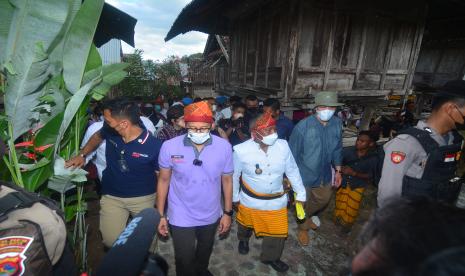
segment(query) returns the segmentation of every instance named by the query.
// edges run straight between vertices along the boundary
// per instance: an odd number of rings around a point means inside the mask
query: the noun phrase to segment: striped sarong
[[[245,227],[254,229],[255,235],[259,237],[262,236],[285,238],[288,236],[288,222],[287,207],[279,210],[270,210],[268,211],[249,208],[239,204],[238,211],[236,218],[236,221]]]
[[[355,220],[358,215],[364,190],[366,189],[362,187],[354,189],[351,189],[349,185],[343,188],[343,187],[339,188],[336,194],[336,204],[334,214],[335,220],[343,225],[347,226],[351,226]]]

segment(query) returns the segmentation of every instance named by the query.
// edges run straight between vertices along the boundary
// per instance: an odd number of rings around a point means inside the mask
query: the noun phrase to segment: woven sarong
[[[355,220],[358,215],[363,193],[366,188],[360,187],[361,188],[351,189],[348,184],[347,187],[339,188],[336,194],[336,204],[334,213],[335,219],[343,225],[347,226],[351,226]]]
[[[272,210],[268,211],[249,208],[242,205],[239,205],[237,214],[236,218],[237,222],[244,226],[249,228],[253,228],[256,236],[264,236],[284,238],[288,237],[288,226],[287,207],[279,210]]]

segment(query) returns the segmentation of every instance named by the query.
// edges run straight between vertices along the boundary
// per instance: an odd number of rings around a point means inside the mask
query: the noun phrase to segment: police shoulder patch
[[[394,164],[398,164],[402,162],[405,159],[406,155],[404,152],[398,151],[395,151],[391,152],[391,160]]]

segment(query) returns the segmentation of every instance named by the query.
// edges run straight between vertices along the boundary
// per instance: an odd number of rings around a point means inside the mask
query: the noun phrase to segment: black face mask
[[[119,133],[109,125],[108,126],[107,122],[104,122],[102,128],[102,130],[112,136],[116,136],[120,134]]]
[[[456,122],[454,118],[451,116],[450,116],[453,121],[454,121],[456,129],[459,130],[464,130],[465,128],[465,117],[462,115],[464,115],[460,110],[458,106],[455,106],[455,107],[460,114],[461,114],[463,119],[464,119],[464,123],[460,123]]]
[[[460,123],[455,122],[456,129],[462,131],[460,130],[465,130],[465,123],[460,124]]]
[[[249,108],[247,111],[248,113],[253,115],[257,114],[259,110],[257,110],[259,109],[255,107],[253,108]]]

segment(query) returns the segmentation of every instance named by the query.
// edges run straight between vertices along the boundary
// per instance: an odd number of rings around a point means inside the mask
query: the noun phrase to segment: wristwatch
[[[232,209],[229,211],[224,210],[223,213],[228,216],[232,217],[234,212]]]

